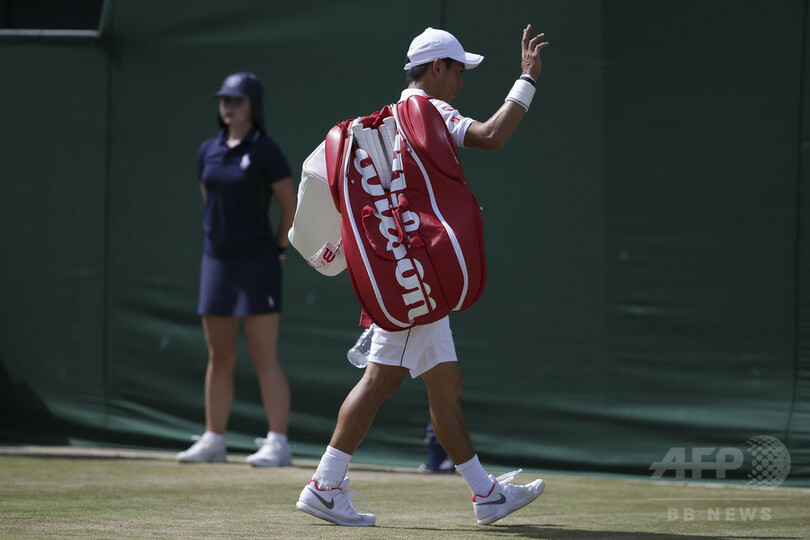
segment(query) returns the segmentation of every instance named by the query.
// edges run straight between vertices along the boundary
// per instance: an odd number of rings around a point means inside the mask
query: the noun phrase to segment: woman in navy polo
[[[263,403],[268,419],[268,433],[259,450],[246,459],[254,466],[283,466],[292,464],[287,435],[290,402],[288,381],[277,356],[283,253],[288,243],[287,234],[295,214],[296,194],[288,162],[276,144],[266,133],[262,108],[263,90],[260,81],[252,73],[238,73],[228,76],[216,96],[219,100],[220,135],[203,142],[198,151],[198,170],[205,207],[204,218],[205,241],[201,267],[199,307],[209,353],[205,382],[206,432],[193,446],[176,456],[182,462],[226,462],[225,432],[234,396],[233,372],[237,354],[237,338],[240,320],[243,324],[248,349],[258,375]],[[269,222],[268,211],[273,195],[282,215],[274,232]]]

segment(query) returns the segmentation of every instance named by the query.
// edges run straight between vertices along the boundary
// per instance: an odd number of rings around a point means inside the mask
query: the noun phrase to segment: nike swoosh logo
[[[500,498],[499,500],[487,501],[489,502],[476,503],[479,505],[496,505],[503,504],[507,501],[503,493],[500,494]]]
[[[334,499],[329,501],[326,500],[319,495],[311,488],[310,489],[311,493],[313,493],[317,499],[319,499],[326,508],[331,510],[334,506]]]

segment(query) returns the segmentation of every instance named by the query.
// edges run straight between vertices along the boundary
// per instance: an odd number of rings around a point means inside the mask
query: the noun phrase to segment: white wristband
[[[516,103],[528,111],[530,105],[536,90],[534,86],[528,81],[521,79],[517,79],[509,93],[505,99],[505,101],[511,101]]]

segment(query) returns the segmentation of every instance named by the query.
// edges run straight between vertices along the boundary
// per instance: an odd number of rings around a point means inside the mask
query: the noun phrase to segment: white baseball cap
[[[413,39],[408,50],[407,56],[409,61],[403,68],[409,70],[419,65],[431,62],[437,59],[450,58],[464,64],[466,69],[473,69],[481,63],[484,57],[480,55],[465,52],[459,41],[449,32],[428,27],[425,31]]]

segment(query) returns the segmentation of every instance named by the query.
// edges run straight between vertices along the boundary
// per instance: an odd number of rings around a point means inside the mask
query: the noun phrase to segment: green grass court
[[[353,465],[349,472],[351,486],[368,499],[367,511],[377,515],[377,526],[370,528],[340,528],[315,519],[295,509],[294,503],[317,463],[297,460],[294,467],[271,470],[250,468],[241,456],[229,455],[229,464],[183,465],[174,462],[172,453],[21,447],[0,447],[0,538],[271,538],[288,539],[351,538],[504,539],[508,538],[669,540],[709,538],[801,539],[810,537],[810,489],[782,488],[766,490],[724,485],[523,473],[515,481],[525,483],[540,475],[548,482],[545,493],[531,505],[493,525],[484,527],[475,524],[468,489],[459,476],[424,474],[411,469]]]

